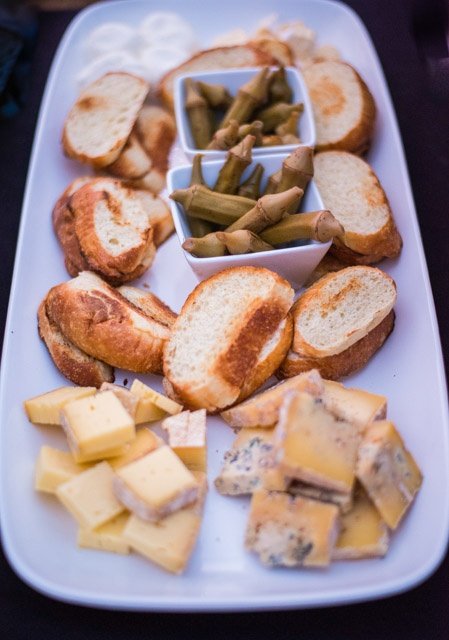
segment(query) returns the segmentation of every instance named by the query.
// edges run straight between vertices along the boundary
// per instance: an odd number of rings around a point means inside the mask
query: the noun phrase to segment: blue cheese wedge
[[[305,567],[324,567],[329,565],[338,533],[339,521],[339,511],[337,506],[299,497],[293,497],[285,493],[260,490],[253,493],[245,538],[245,545],[247,550],[255,552],[263,563],[270,566]]]
[[[346,513],[352,508],[353,502],[353,493],[343,493],[319,487],[297,480],[292,480],[288,486],[288,492],[293,495],[297,495],[316,500],[337,505],[342,513]]]
[[[135,461],[117,469],[113,484],[115,495],[128,509],[144,520],[157,521],[197,500],[199,493],[199,485],[192,473],[169,447],[165,445],[158,448]]]
[[[405,447],[404,442],[392,423],[388,421],[379,421],[371,424],[366,431],[358,453],[357,467],[356,472],[359,480],[382,517],[390,528],[396,529],[420,488],[423,479],[419,468],[410,452]]]
[[[98,390],[94,387],[67,387],[69,386],[56,389],[25,401],[24,406],[25,410],[30,421],[35,424],[46,424],[61,425],[60,415],[61,409],[69,402],[79,399],[95,395]]]
[[[206,471],[207,462],[206,457],[207,452],[206,445],[206,410],[203,409],[195,411],[184,411],[176,415],[168,417],[163,421],[162,426],[168,434],[168,444],[186,465],[190,470]]]
[[[89,465],[76,464],[71,453],[45,445],[41,447],[36,464],[35,475],[35,490],[54,494],[59,485],[74,477],[87,469]]]
[[[339,382],[323,380],[324,388],[322,399],[326,409],[339,418],[352,423],[362,432],[372,421],[385,419],[387,410],[387,400],[385,396],[371,393],[364,390],[346,387]]]
[[[105,551],[126,555],[130,553],[130,547],[123,537],[123,531],[129,519],[129,513],[125,512],[112,519],[94,530],[82,528],[78,530],[77,542],[79,547]]]

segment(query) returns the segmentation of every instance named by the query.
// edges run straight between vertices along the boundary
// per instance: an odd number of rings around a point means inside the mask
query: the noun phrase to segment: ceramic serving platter
[[[50,287],[67,279],[62,254],[52,231],[50,215],[54,202],[70,181],[86,170],[64,157],[59,143],[64,119],[78,92],[75,78],[84,64],[82,49],[87,33],[105,21],[120,21],[136,26],[149,11],[162,8],[160,3],[129,1],[98,4],[77,15],[60,44],[47,83],[37,127],[25,195],[6,332],[1,374],[0,459],[0,497],[3,546],[10,562],[19,576],[34,588],[50,596],[75,603],[110,608],[181,611],[218,611],[323,606],[373,599],[406,590],[428,577],[441,561],[447,544],[449,516],[448,408],[440,342],[428,275],[397,123],[379,61],[368,34],[358,17],[344,5],[324,0],[260,0],[256,3],[228,0],[225,11],[217,0],[204,3],[175,0],[164,2],[163,9],[177,11],[191,22],[204,48],[208,46],[215,35],[238,26],[252,30],[262,17],[276,11],[281,21],[300,19],[317,32],[320,43],[333,44],[364,78],[375,97],[378,113],[374,142],[368,158],[386,190],[405,245],[398,261],[381,263],[398,284],[397,319],[393,335],[363,370],[346,383],[388,396],[389,416],[396,424],[424,473],[423,487],[408,516],[392,538],[391,547],[385,559],[335,563],[325,570],[266,569],[242,547],[249,500],[219,496],[212,486],[224,453],[234,434],[219,418],[209,420],[208,443],[209,492],[201,534],[185,575],[170,575],[137,555],[123,556],[76,548],[76,524],[55,499],[33,492],[34,463],[41,445],[65,446],[59,429],[35,427],[28,422],[22,408],[23,400],[64,384],[37,334],[36,309]],[[197,282],[183,255],[175,235],[159,251],[150,272],[141,281],[177,311]],[[160,379],[148,377],[143,379],[160,389]],[[118,382],[131,377],[118,371]]]

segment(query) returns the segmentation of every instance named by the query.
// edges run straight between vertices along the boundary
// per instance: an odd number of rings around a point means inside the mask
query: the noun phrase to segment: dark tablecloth
[[[110,640],[139,637],[164,639],[196,637],[203,638],[264,638],[339,639],[388,640],[394,638],[445,640],[449,639],[449,556],[425,583],[407,593],[379,601],[342,607],[301,611],[208,615],[131,614],[82,608],[54,601],[34,592],[17,578],[4,558],[0,554],[0,634],[10,640],[43,637],[47,640],[81,638],[106,638]],[[436,68],[425,59],[448,56],[436,16],[439,3],[432,0],[353,0],[348,2],[360,15],[372,36],[383,66],[395,106],[406,154],[437,311],[446,366],[449,362],[449,160],[449,106],[447,100],[448,87],[442,82],[431,83],[427,70]],[[0,122],[0,249],[1,253],[0,286],[0,329],[3,334],[22,199],[37,113],[48,70],[56,47],[74,12],[39,14],[39,35],[34,59],[30,93],[25,107],[13,120]]]

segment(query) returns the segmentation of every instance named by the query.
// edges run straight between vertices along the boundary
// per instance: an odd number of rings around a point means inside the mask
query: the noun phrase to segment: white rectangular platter
[[[392,336],[365,369],[346,382],[389,397],[389,412],[424,473],[424,486],[406,519],[394,536],[388,556],[381,560],[334,563],[329,569],[320,571],[267,569],[242,548],[248,500],[222,497],[214,491],[213,478],[217,475],[223,454],[234,434],[217,418],[209,420],[209,493],[201,535],[187,571],[181,576],[169,575],[135,554],[127,557],[76,548],[76,524],[55,500],[33,492],[34,463],[40,447],[45,443],[62,446],[64,440],[57,429],[39,428],[28,423],[21,405],[24,399],[65,384],[38,337],[35,310],[49,288],[67,279],[61,252],[52,230],[50,215],[54,202],[70,181],[85,170],[63,156],[60,143],[63,121],[78,92],[74,78],[82,66],[82,46],[88,31],[108,20],[136,25],[149,10],[161,8],[160,4],[130,0],[96,5],[78,15],[63,38],[50,72],[37,127],[22,215],[1,372],[0,471],[1,522],[4,548],[11,564],[24,581],[47,595],[74,603],[111,608],[182,611],[213,611],[321,606],[359,601],[389,595],[412,587],[430,575],[444,557],[449,529],[449,485],[448,412],[443,364],[434,307],[404,156],[393,109],[379,62],[367,32],[357,16],[345,6],[325,0],[260,0],[256,3],[228,0],[225,10],[217,0],[204,3],[175,0],[163,3],[164,10],[175,10],[191,22],[205,48],[214,36],[237,26],[253,29],[260,18],[277,11],[280,21],[300,19],[317,32],[320,42],[337,46],[344,59],[356,66],[373,93],[378,107],[375,141],[368,158],[386,190],[405,245],[399,260],[381,264],[398,283],[397,322]],[[160,249],[151,271],[141,280],[177,311],[196,283],[174,236]],[[146,379],[160,389],[159,379]]]

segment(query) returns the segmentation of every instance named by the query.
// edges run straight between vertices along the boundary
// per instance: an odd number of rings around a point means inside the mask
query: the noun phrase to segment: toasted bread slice
[[[314,178],[325,206],[330,209],[335,217],[344,226],[344,235],[334,240],[333,252],[336,257],[345,262],[352,260],[357,263],[363,258],[370,263],[376,262],[385,257],[392,258],[399,256],[402,245],[401,237],[396,227],[386,195],[376,175],[368,163],[352,154],[344,152],[331,151],[317,154],[314,158]]]
[[[268,340],[276,331],[290,309],[293,297],[293,291],[288,282],[273,272],[263,268],[249,267],[236,267],[224,270],[201,282],[188,297],[173,327],[171,337],[164,351],[164,373],[176,393],[189,408],[205,408],[211,412],[228,406],[237,401],[245,381],[254,369],[262,349]]]
[[[348,64],[334,60],[317,61],[303,70],[304,76],[312,103],[316,127],[316,150],[338,149],[360,154],[368,150],[373,134],[376,112],[375,102],[368,88],[356,70]]]
[[[164,345],[170,334],[170,328],[150,318],[93,272],[83,272],[75,278],[52,288],[48,293],[46,307],[48,316],[68,339],[85,352],[114,366],[132,371],[144,373],[160,373],[162,369],[162,354]]]
[[[74,383],[81,386],[101,387],[103,383],[112,383],[114,379],[114,373],[112,367],[82,351],[72,343],[60,332],[59,328],[48,316],[46,310],[46,300],[40,304],[38,311],[38,326],[39,334],[46,346],[56,366],[65,377]]]
[[[170,70],[161,80],[159,86],[159,93],[165,105],[171,110],[174,106],[173,97],[174,85],[176,78],[184,74],[211,70],[261,66],[266,65],[276,64],[277,61],[271,52],[264,50],[256,45],[248,44],[225,47],[218,47],[205,50],[198,53],[174,69]]]
[[[348,265],[332,255],[328,252],[320,262],[304,284],[304,287],[309,287],[322,277],[330,273],[335,272],[347,267]]]
[[[291,49],[287,43],[280,40],[267,34],[268,35],[261,35],[257,37],[249,43],[273,57],[278,64],[285,66],[294,65],[294,57]]]
[[[135,133],[150,159],[154,168],[158,169],[161,173],[165,174],[168,169],[168,159],[170,150],[176,137],[176,126],[174,118],[171,114],[161,107],[154,105],[144,105],[138,115],[135,127]]]
[[[65,153],[70,157],[97,168],[101,168],[111,164],[118,158],[130,134],[149,89],[148,83],[141,78],[124,72],[107,73],[84,89],[67,116],[63,131],[62,142]]]
[[[338,380],[353,373],[362,368],[381,347],[394,328],[395,315],[393,309],[381,322],[366,335],[357,342],[338,354],[325,357],[314,357],[301,355],[291,350],[282,364],[277,374],[281,378],[290,378],[314,369],[318,370],[322,377],[331,380]]]
[[[166,177],[165,173],[154,167],[149,170],[150,171],[140,178],[130,180],[126,180],[126,185],[137,190],[145,190],[157,195],[166,187]]]
[[[161,324],[168,327],[172,327],[178,315],[173,311],[155,295],[150,292],[128,285],[123,285],[116,290],[140,310],[148,316]]]
[[[155,253],[155,247],[153,241],[153,231],[148,214],[143,206],[141,198],[135,196],[133,191],[123,186],[121,182],[108,178],[100,178],[85,185],[76,191],[70,199],[69,206],[73,215],[75,231],[81,251],[91,270],[100,274],[113,284],[120,284],[140,276],[152,263]]]
[[[120,154],[116,160],[107,167],[107,171],[114,176],[125,179],[135,179],[140,178],[150,171],[152,164],[150,159],[135,134],[131,133]]]
[[[156,247],[160,246],[174,231],[174,225],[171,213],[169,208],[165,201],[160,197],[146,190],[136,189],[133,194],[140,199],[149,218],[153,231],[153,241]]]

